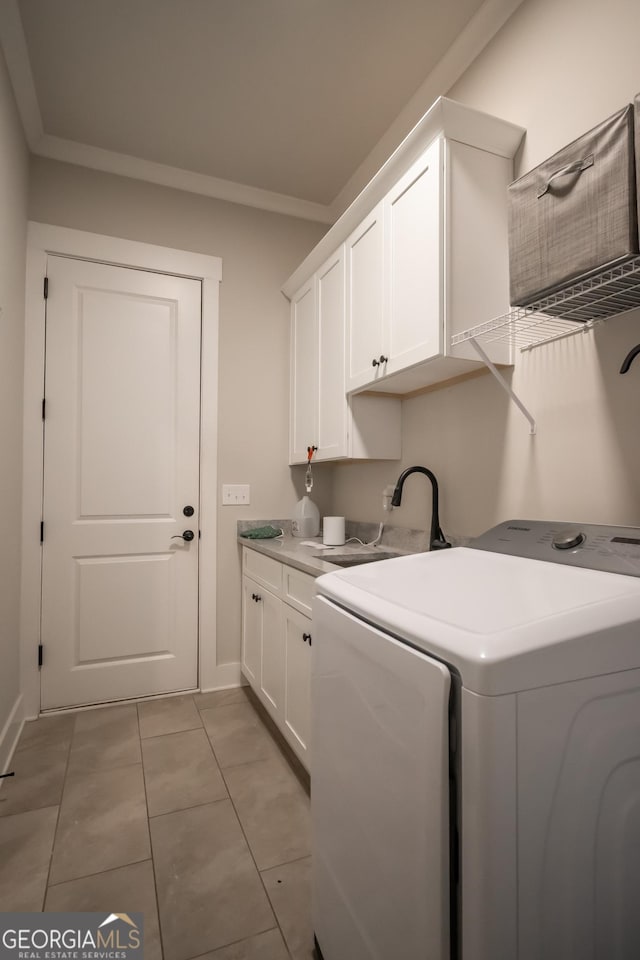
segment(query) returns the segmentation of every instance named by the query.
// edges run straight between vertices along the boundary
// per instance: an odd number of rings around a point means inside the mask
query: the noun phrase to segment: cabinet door
[[[442,177],[441,140],[437,140],[400,180],[385,199],[385,266],[387,307],[386,311],[389,330],[389,359],[386,372],[390,374],[432,358],[443,352],[443,286]]]
[[[261,648],[262,614],[259,602],[254,597],[260,595],[260,586],[245,575],[243,579],[242,593],[243,597],[242,624],[242,646],[241,657],[242,671],[253,688],[258,690],[260,686],[261,670]]]
[[[307,446],[318,446],[317,431],[317,395],[318,391],[317,370],[318,349],[317,331],[315,276],[299,290],[291,303],[290,437],[290,463],[304,463],[307,459]]]
[[[310,717],[310,674],[312,621],[285,604],[284,610],[286,653],[285,700],[285,714],[286,736],[296,752],[308,767],[309,761]]]
[[[372,360],[385,356],[387,347],[384,317],[384,295],[383,272],[384,249],[383,222],[383,203],[381,202],[353,233],[346,243],[348,339],[348,363],[347,386],[348,390],[356,389],[373,381],[385,372],[384,364],[373,367]]]
[[[282,621],[282,601],[265,590],[260,593],[261,599],[258,605],[261,609],[262,668],[260,689],[263,701],[272,713],[281,715],[284,711],[285,665],[285,645]]]
[[[342,245],[317,273],[318,345],[318,383],[317,460],[347,457],[347,421],[348,409],[345,391],[345,262],[344,245]]]

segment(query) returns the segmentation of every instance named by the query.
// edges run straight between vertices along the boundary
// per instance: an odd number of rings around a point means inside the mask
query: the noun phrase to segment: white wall
[[[0,49],[0,528],[2,538],[0,557],[0,770],[4,762],[3,732],[17,701],[19,692],[19,582],[21,538],[22,423],[24,282],[27,203],[28,154],[17,113],[3,55]],[[8,749],[11,731],[7,730],[4,745]],[[36,531],[39,517],[34,519]]]
[[[288,365],[289,309],[279,287],[320,238],[326,228],[320,225],[40,158],[32,158],[29,217],[33,220],[218,256],[223,259],[223,278],[220,290],[219,430],[219,482],[250,482],[252,503],[247,507],[218,507],[218,663],[233,662],[239,659],[241,594],[239,551],[236,544],[236,520],[246,518],[289,517],[302,491],[300,476],[288,469]]]
[[[448,534],[475,535],[499,520],[520,517],[640,524],[640,362],[621,378],[617,371],[628,350],[640,341],[640,311],[608,321],[592,333],[538,348],[519,356],[511,379],[514,388],[538,420],[538,435],[529,436],[527,423],[489,376],[403,402],[403,462],[397,465],[369,464],[334,468],[334,510],[357,519],[381,519],[380,490],[406,466],[419,462],[433,469],[441,483],[441,523]],[[640,34],[640,3],[630,0],[527,0],[447,95],[482,110],[523,125],[528,131],[515,174],[519,175],[633,99],[640,88],[637,41]],[[402,507],[393,513],[392,522],[405,526],[428,525],[427,483],[413,477],[406,486]]]

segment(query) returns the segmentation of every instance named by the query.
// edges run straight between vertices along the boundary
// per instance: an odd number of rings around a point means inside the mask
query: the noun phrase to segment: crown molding
[[[58,137],[45,133],[17,0],[0,0],[0,39],[25,135],[31,151],[36,155],[222,200],[293,217],[329,224],[333,223],[333,215],[329,206],[131,156]]]
[[[53,136],[45,133],[32,149],[36,155],[140,180],[213,198],[290,216],[330,224],[334,222],[328,206],[159,163]]]
[[[486,0],[377,144],[330,204],[325,205],[198,173],[46,134],[44,130],[17,0],[0,0],[0,38],[27,141],[32,152],[40,156],[268,211],[327,224],[335,222],[374,175],[435,100],[448,91],[524,0]]]

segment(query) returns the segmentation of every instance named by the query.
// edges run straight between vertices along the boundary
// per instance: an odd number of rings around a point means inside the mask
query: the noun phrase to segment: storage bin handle
[[[582,159],[566,165],[553,173],[549,178],[544,186],[537,194],[537,198],[540,199],[546,194],[554,180],[567,175],[575,173],[580,174],[594,165],[594,156],[592,154]]]

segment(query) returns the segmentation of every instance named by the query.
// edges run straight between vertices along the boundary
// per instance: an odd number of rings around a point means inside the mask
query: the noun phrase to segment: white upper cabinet
[[[385,315],[387,334],[385,350],[388,357],[384,373],[391,374],[443,353],[442,242],[442,140],[437,140],[400,180],[384,201],[385,231]]]
[[[470,343],[452,347],[452,336],[501,314],[508,309],[507,187],[513,178],[512,160],[524,133],[522,128],[441,97],[282,288],[290,298],[333,252],[345,245],[346,307],[345,388],[353,403],[360,392],[399,395],[410,393],[476,370],[482,365]],[[500,363],[511,362],[509,343],[484,346],[491,360]]]
[[[290,464],[306,463],[308,447],[314,447],[314,462],[344,459],[399,459],[401,455],[400,402],[397,398],[372,396],[347,398],[345,380],[346,308],[345,247],[343,243],[291,299],[291,357]]]
[[[347,392],[366,390],[403,394],[476,370],[481,362],[470,346],[453,349],[450,345],[451,335],[472,325],[471,318],[479,316],[487,320],[508,309],[508,285],[506,189],[511,177],[511,160],[439,136],[397,182],[346,243],[352,259],[348,272],[351,288],[347,324],[351,354],[348,365]],[[503,344],[488,352],[494,362],[509,362]]]
[[[380,203],[363,221],[346,241],[348,321],[347,325],[348,339],[347,378],[349,391],[368,383],[382,373],[380,358],[386,348],[386,334],[383,273],[384,251],[384,204]]]
[[[317,394],[318,388],[316,290],[315,277],[311,277],[293,297],[291,303],[291,379],[290,456],[292,462],[305,462],[307,455],[307,446],[317,445]]]
[[[344,245],[335,252],[317,273],[317,355],[318,380],[317,401],[317,459],[333,459],[346,456],[348,406],[345,400],[345,266]]]

